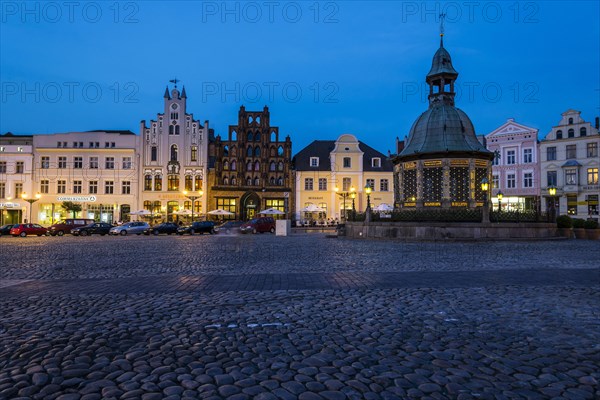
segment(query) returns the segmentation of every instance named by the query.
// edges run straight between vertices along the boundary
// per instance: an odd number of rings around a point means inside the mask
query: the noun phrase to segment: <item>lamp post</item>
[[[550,196],[550,218],[551,222],[556,222],[555,203],[556,187],[552,185],[548,188],[548,192]]]
[[[482,223],[488,223],[490,222],[489,215],[488,192],[489,186],[489,182],[487,178],[483,178],[481,182],[481,187],[483,194],[483,212]]]
[[[192,209],[191,220],[192,224],[194,221],[194,208],[195,202],[197,199],[201,198],[203,194],[203,190],[196,191],[198,192],[189,192],[186,190],[183,191],[184,196],[190,200],[191,200],[191,207]]]
[[[345,223],[347,219],[346,199],[353,194],[354,194],[355,197],[355,188],[351,187],[349,192],[341,192],[339,191],[339,187],[335,186],[334,190],[343,200],[343,212],[342,216]],[[353,199],[353,213],[354,211],[354,197],[352,197]]]
[[[29,223],[32,223],[32,204],[36,202],[41,198],[41,194],[40,193],[36,193],[35,198],[28,198],[28,196],[26,192],[22,192],[21,197],[22,199],[29,203]]]
[[[365,189],[365,193],[367,194],[367,204],[365,212],[365,222],[371,222],[371,212],[370,199],[370,195],[372,191],[371,187],[368,185],[366,185],[364,189]]]
[[[356,215],[355,202],[356,194],[354,190],[354,188],[352,188],[351,190],[350,196],[352,200],[352,221],[355,221],[355,213]]]
[[[500,190],[500,193],[499,191],[497,195],[498,203],[498,211],[501,212],[501,202],[503,198],[503,194]]]
[[[167,207],[163,205],[164,206],[160,206],[161,213],[163,217],[163,222],[168,222],[167,219],[168,216],[166,215]]]

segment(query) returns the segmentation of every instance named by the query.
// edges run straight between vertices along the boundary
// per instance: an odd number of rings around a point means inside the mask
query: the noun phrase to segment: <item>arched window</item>
[[[252,157],[253,153],[253,150],[251,146],[248,146],[247,151],[247,155],[248,157]]]
[[[230,140],[233,141],[237,141],[237,135],[236,131],[232,131],[230,136]]]
[[[278,169],[279,171],[283,171],[284,167],[283,162],[280,161],[278,164]]]
[[[260,124],[260,116],[257,116],[255,119],[256,123],[259,124]]]
[[[237,183],[237,181],[235,177],[232,177],[231,180],[231,185],[236,185]]]
[[[255,134],[255,141],[259,142],[261,138],[260,132],[257,131]]]
[[[248,132],[247,137],[247,141],[249,142],[253,141],[253,136],[252,132]]]
[[[260,157],[261,154],[261,150],[259,146],[256,146],[254,150],[254,156],[256,157]]]
[[[557,130],[556,133],[556,139],[562,139],[563,135],[563,134],[562,130]]]
[[[181,126],[177,125],[175,127],[175,135],[179,135],[180,133],[180,127]]]
[[[260,180],[257,176],[254,180],[254,186],[259,186],[260,184]]]
[[[178,149],[177,145],[173,144],[171,147],[170,155],[171,153],[170,160],[173,161],[178,161]]]
[[[283,186],[283,178],[281,177],[279,177],[277,181],[278,186]]]
[[[223,149],[223,155],[225,156],[229,156],[229,148],[226,144]]]
[[[230,151],[230,155],[233,157],[237,156],[236,155],[236,150],[237,152],[236,146],[232,146]]]
[[[273,143],[277,142],[276,132],[275,131],[271,132],[270,141],[271,142]]]
[[[227,161],[225,161],[223,165],[223,170],[229,170],[229,162]]]
[[[574,129],[568,129],[568,137],[570,138],[574,138],[575,134],[574,136]]]
[[[580,128],[580,136],[585,136],[587,135],[587,131],[585,127],[581,127],[583,128]]]
[[[569,118],[568,120],[568,124],[573,124],[573,118]]]
[[[269,184],[272,186],[276,185],[275,184],[275,178],[273,177],[272,176],[269,180]]]
[[[247,177],[246,180],[246,184],[247,186],[251,186],[252,184],[252,179],[251,177]]]
[[[248,161],[247,164],[247,171],[252,171],[253,167],[253,165],[251,161]]]
[[[279,146],[277,150],[277,155],[281,157],[282,156],[284,155],[284,151],[282,146]]]
[[[157,161],[157,146],[152,146],[151,149],[151,161]]]
[[[235,160],[231,162],[231,170],[235,171],[237,168],[237,164]]]
[[[270,164],[269,169],[270,171],[274,171],[276,170],[276,166],[275,162],[272,161]]]
[[[256,171],[260,171],[260,164],[257,160],[254,165],[254,170]]]
[[[223,178],[223,183],[224,185],[228,185],[229,183],[229,179],[226,177]]]
[[[173,125],[169,125],[169,135],[173,135],[174,133],[173,128],[174,130]]]

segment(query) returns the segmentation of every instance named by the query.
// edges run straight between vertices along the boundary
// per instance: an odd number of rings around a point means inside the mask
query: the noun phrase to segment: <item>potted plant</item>
[[[558,231],[559,236],[565,237],[568,238],[572,238],[572,220],[569,216],[565,215],[561,215],[556,218],[556,220]]]
[[[573,231],[576,239],[586,239],[587,235],[585,229],[585,220],[581,219],[573,219]]]
[[[597,229],[599,225],[597,220],[593,219],[588,219],[587,221],[586,219],[584,226],[586,233],[587,239],[594,240],[599,240],[600,238],[600,229]]]

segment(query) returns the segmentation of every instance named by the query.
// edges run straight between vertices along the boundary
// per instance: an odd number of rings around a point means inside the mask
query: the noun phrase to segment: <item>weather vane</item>
[[[181,81],[182,80],[179,80],[176,78],[171,80],[168,82],[174,83],[175,86],[173,87],[177,88],[177,83]]]
[[[446,14],[445,13],[441,13],[440,16],[440,36],[444,37],[444,22]]]

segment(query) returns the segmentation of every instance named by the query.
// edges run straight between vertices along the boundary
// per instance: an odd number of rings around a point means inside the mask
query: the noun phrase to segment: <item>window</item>
[[[284,166],[283,162],[280,161],[277,166],[278,171],[282,171],[284,170]]]
[[[78,146],[78,142],[73,142],[73,148],[77,148]]]
[[[567,195],[567,214],[572,215],[576,215],[577,213],[577,195]]]
[[[577,183],[577,173],[576,169],[569,169],[565,170],[565,181],[566,185],[576,185]]]
[[[110,147],[110,143],[109,142],[105,142],[105,148],[109,148]]]
[[[532,149],[524,149],[523,152],[523,163],[531,163],[533,162],[532,153]]]
[[[326,191],[327,189],[327,178],[319,178],[318,181],[318,187],[320,191]]]
[[[256,157],[260,157],[261,153],[260,147],[256,146],[254,150],[254,156]]]
[[[525,173],[524,172],[523,181],[523,187],[525,188],[529,188],[533,187],[533,173],[529,172]]]
[[[257,160],[254,165],[254,170],[256,171],[260,171],[260,164]]]
[[[547,171],[547,186],[557,186],[557,171]]]
[[[259,186],[260,184],[260,180],[257,176],[255,179],[254,177],[254,184],[255,186]]]
[[[151,161],[157,161],[157,148],[156,146],[152,146],[151,149]]]
[[[144,180],[144,190],[147,191],[151,191],[152,189],[152,176],[150,175],[145,175]]]
[[[342,189],[345,193],[346,192],[350,191],[352,185],[350,184],[352,183],[351,178],[343,178],[342,183]]]
[[[587,143],[587,157],[589,158],[598,156],[598,143],[596,142],[592,143]]]
[[[571,124],[573,124],[573,118],[569,118],[568,121],[569,126]]]
[[[366,179],[366,186],[370,187],[373,192],[375,189],[375,179]]]
[[[49,180],[41,180],[40,185],[40,193],[45,194],[49,193]],[[2,197],[1,195],[0,197]]]
[[[59,169],[63,169],[67,168],[67,158],[65,157],[58,157],[58,167]]]
[[[66,192],[66,181],[64,180],[58,180],[57,183],[57,193],[60,194],[65,194]]]
[[[507,188],[515,188],[516,186],[516,181],[515,174],[508,174],[507,177]]]
[[[111,148],[115,148],[115,142],[111,142]]]
[[[168,185],[167,190],[170,191],[178,191],[179,189],[179,176],[177,175],[168,175]]]
[[[588,185],[597,185],[598,183],[598,168],[588,168],[587,171],[587,181]]]
[[[130,194],[131,192],[131,182],[129,181],[123,181],[122,184],[122,194]]]
[[[157,191],[162,191],[162,175],[156,175],[154,178],[154,190]]]
[[[389,183],[388,179],[381,179],[380,182],[380,191],[385,192],[389,191]]]
[[[319,165],[319,157],[310,157],[310,167],[318,167]]]
[[[381,166],[381,159],[379,158],[372,158],[371,161],[372,161],[371,166],[374,168],[380,168]]]
[[[563,134],[562,130],[557,130],[556,133],[556,139],[561,139],[563,138]]]
[[[587,131],[585,127],[581,127],[583,128],[580,128],[580,137],[585,137],[587,135]]]
[[[18,152],[23,152],[23,147],[20,147],[20,145],[17,149]]]
[[[218,210],[219,209],[224,209],[222,210],[228,211],[234,214],[235,215],[229,216],[225,216],[225,219],[233,219],[235,218],[237,199],[235,198],[217,198],[216,201]]]
[[[574,144],[572,145],[567,145],[566,148],[566,158],[569,159],[575,159],[576,157],[576,145]]]
[[[253,165],[251,161],[249,161],[247,162],[247,166],[246,170],[248,171],[252,171],[253,169]]]
[[[23,184],[21,183],[16,183],[15,186],[15,196],[17,199],[20,198],[23,191]]]
[[[310,191],[314,190],[313,189],[313,178],[305,178],[305,185],[304,183],[305,190]]]
[[[105,194],[113,194],[114,192],[114,181],[106,181],[105,184]]]
[[[274,171],[276,170],[276,166],[275,162],[272,161],[269,165],[269,171]]]
[[[251,132],[248,132],[247,136],[247,140],[248,142],[253,141],[253,136]]]
[[[251,177],[247,177],[246,180],[246,184],[247,186],[251,186],[252,184],[252,179]]]
[[[74,159],[73,168],[78,169],[82,169],[83,167],[83,157],[74,157]]]
[[[277,154],[279,157],[283,157],[284,155],[284,150],[282,146],[279,146],[277,150]]]
[[[248,157],[252,157],[253,153],[253,150],[251,146],[248,146],[247,149],[247,155]]]
[[[191,160],[192,162],[196,162],[198,157],[198,147],[196,146],[192,146],[191,149]]]
[[[343,160],[343,167],[346,168],[351,168],[351,158],[349,157],[344,157]]]
[[[48,156],[45,156],[41,157],[41,168],[44,169],[49,169],[50,165],[50,159]]]
[[[82,192],[82,181],[78,180],[74,181],[73,182],[73,193],[76,194],[81,194]]]
[[[114,157],[106,157],[105,162],[105,168],[108,169],[114,169]]]
[[[193,177],[190,175],[186,175],[184,179],[184,186],[186,191],[193,191]]]
[[[7,171],[7,162],[5,161],[0,161],[0,173],[6,173]]]
[[[556,147],[547,147],[547,161],[552,161],[556,160]]]
[[[178,149],[177,145],[173,144],[170,149],[170,161],[178,161]]]
[[[97,194],[98,192],[98,181],[90,181],[89,184],[89,194]]]
[[[574,129],[568,129],[568,138],[574,138],[575,136]]]
[[[130,157],[123,157],[122,162],[122,169],[127,170],[132,168],[132,158]]]
[[[203,185],[202,178],[202,177],[198,175],[196,175],[194,179],[195,183],[195,190],[197,191],[202,189],[202,183]]]
[[[4,182],[0,182],[0,198],[5,198],[6,196],[6,184]]]
[[[499,184],[499,175],[493,175],[492,178],[492,188],[495,189],[500,187]]]
[[[62,146],[62,142],[58,141],[60,142],[57,142],[57,148],[63,147]]]
[[[237,166],[237,164],[235,160],[234,159],[231,163],[231,170],[234,171],[236,170]]]
[[[98,169],[98,163],[99,165],[98,158],[99,157],[90,157],[89,164],[90,169]]]
[[[19,174],[23,174],[24,172],[24,162],[20,161],[16,162],[16,173]]]
[[[507,165],[511,165],[516,163],[516,154],[515,150],[508,150],[507,152],[506,163]]]

